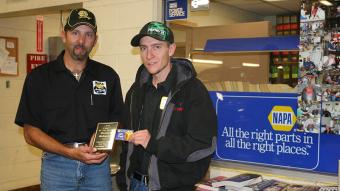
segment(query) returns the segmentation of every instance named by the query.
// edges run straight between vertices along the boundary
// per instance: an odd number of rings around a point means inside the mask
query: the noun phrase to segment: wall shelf
[[[298,51],[299,40],[299,36],[276,36],[272,37],[268,37],[246,38],[239,38],[217,39],[207,39],[204,50],[206,52],[217,52],[221,53],[230,52],[262,52],[285,51]]]

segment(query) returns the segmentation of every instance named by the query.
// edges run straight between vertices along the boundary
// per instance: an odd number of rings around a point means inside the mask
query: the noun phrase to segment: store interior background
[[[0,155],[2,159],[0,163],[0,190],[7,190],[39,184],[40,164],[41,151],[25,143],[22,130],[13,123],[21,92],[23,83],[26,76],[26,55],[30,53],[36,53],[36,16],[42,15],[44,19],[44,54],[50,55],[59,53],[59,49],[51,48],[53,43],[49,39],[59,36],[61,27],[70,9],[78,7],[88,8],[94,12],[97,18],[99,40],[92,53],[92,58],[108,65],[115,69],[120,76],[124,96],[132,83],[140,61],[137,49],[130,46],[130,40],[140,29],[145,23],[154,20],[162,21],[162,1],[158,0],[64,0],[49,1],[37,0],[0,0],[0,36],[18,38],[19,46],[19,74],[14,76],[0,75]],[[221,59],[225,62],[220,65],[194,63],[196,69],[200,78],[207,83],[219,81],[234,81],[244,83],[266,84],[270,83],[269,76],[270,53],[266,52],[250,53],[232,53],[220,55],[202,55],[201,51],[207,38],[226,38],[261,37],[275,35],[276,15],[298,15],[300,8],[300,0],[287,0],[272,2],[261,0],[211,0],[208,11],[197,11],[188,13],[188,20],[170,22],[169,24],[175,32],[175,39],[178,48],[175,56],[197,58]],[[326,179],[336,182],[336,176],[312,174],[315,179]],[[273,169],[262,167],[270,173],[284,173],[288,174],[293,172],[287,170]],[[293,87],[283,84],[278,84],[277,91],[293,91]],[[243,67],[242,62],[259,63],[260,67]],[[302,172],[294,172],[299,178],[307,178],[310,174]],[[242,164],[231,164],[233,165],[242,167]]]
[[[247,51],[239,52],[207,53],[203,51],[206,41],[211,39],[246,38],[267,37],[276,35],[276,16],[288,16],[293,15],[297,16],[299,13],[301,1],[297,0],[283,1],[246,1],[248,0],[238,1],[220,0],[211,3],[210,11],[191,11],[188,21],[178,21],[170,22],[170,26],[175,30],[175,36],[179,37],[177,45],[179,48],[175,56],[186,57],[192,58],[199,78],[205,83],[210,83],[226,81],[249,82],[253,84],[266,84],[270,83],[270,75],[269,71],[270,61],[270,51],[254,52]],[[196,59],[211,60],[220,62],[220,64],[203,63],[195,62]],[[278,91],[293,91],[289,87],[279,86],[286,88]],[[243,66],[245,62],[258,66]],[[285,83],[282,80],[275,83]],[[243,15],[238,19],[238,14]],[[229,8],[227,11],[225,7]]]

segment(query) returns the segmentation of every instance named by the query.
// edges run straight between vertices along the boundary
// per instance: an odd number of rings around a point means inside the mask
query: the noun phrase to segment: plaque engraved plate
[[[113,147],[113,144],[115,139],[115,135],[117,130],[118,124],[118,122],[106,122],[104,123],[99,123],[97,124],[97,128],[95,134],[94,139],[91,146],[95,148],[99,151],[111,151]]]

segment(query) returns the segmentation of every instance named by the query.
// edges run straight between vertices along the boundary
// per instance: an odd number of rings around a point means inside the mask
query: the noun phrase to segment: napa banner
[[[240,92],[225,92],[211,91],[210,94],[214,104],[218,118],[218,141],[214,159],[219,160],[237,161],[244,163],[250,163],[290,168],[304,170],[337,173],[337,162],[340,158],[340,149],[337,148],[336,143],[339,142],[339,136],[327,137],[330,135],[320,135],[320,133],[303,132],[298,129],[296,113],[298,105],[298,95],[293,93],[262,93]]]

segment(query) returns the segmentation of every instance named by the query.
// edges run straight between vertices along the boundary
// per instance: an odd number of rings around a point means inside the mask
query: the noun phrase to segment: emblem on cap
[[[165,31],[163,31],[157,28],[149,28],[148,31],[149,34],[153,34],[158,33],[162,36],[165,36],[165,34],[166,36]]]
[[[133,37],[131,41],[131,45],[135,47],[140,45],[140,39],[144,37],[145,36],[149,36],[158,40],[162,41],[166,41],[170,43],[170,44],[174,43],[174,40],[173,33],[170,28],[167,27],[166,24],[160,22],[154,21],[153,21],[144,25],[143,27],[138,34]]]
[[[88,12],[84,10],[82,10],[78,12],[79,18],[80,19],[81,19],[85,18],[89,20],[92,19],[88,16]]]
[[[168,35],[168,31],[167,30],[163,25],[163,24],[155,22],[151,22],[153,23],[150,23],[147,33],[153,35],[151,34],[157,35],[163,39],[164,40],[166,39]]]

